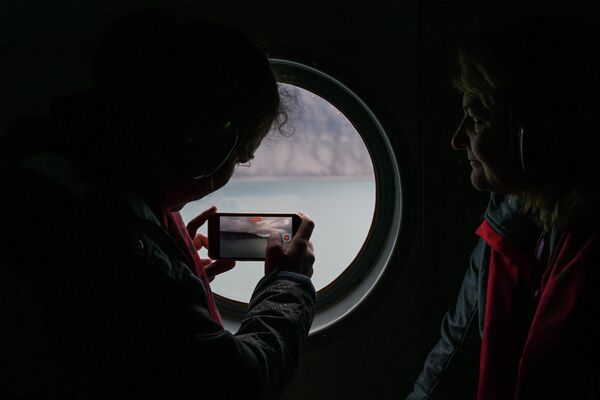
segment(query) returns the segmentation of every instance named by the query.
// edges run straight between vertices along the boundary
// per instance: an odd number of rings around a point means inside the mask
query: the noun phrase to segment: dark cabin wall
[[[394,137],[402,137],[402,159],[409,163],[406,191],[410,199],[406,212],[410,214],[409,249],[404,249],[395,260],[390,278],[359,313],[331,342],[302,356],[297,373],[283,399],[331,399],[402,398],[410,389],[428,351],[437,338],[440,320],[455,299],[475,238],[474,233],[488,196],[473,190],[468,181],[468,166],[457,164],[462,157],[449,149],[450,136],[461,115],[460,98],[448,83],[453,61],[453,46],[457,39],[493,23],[521,16],[544,13],[589,14],[593,11],[586,1],[473,1],[443,0],[380,1],[236,0],[184,1],[61,1],[49,2],[19,1],[3,2],[0,9],[0,129],[14,116],[26,112],[43,112],[53,97],[87,87],[92,45],[109,22],[123,14],[149,6],[163,6],[183,19],[200,17],[217,20],[239,28],[256,41],[277,42],[321,54],[345,76],[356,77],[356,87],[366,88],[367,97],[375,99],[395,121]]]

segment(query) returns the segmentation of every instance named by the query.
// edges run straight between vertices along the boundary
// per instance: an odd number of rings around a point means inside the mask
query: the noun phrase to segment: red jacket
[[[478,400],[513,399],[583,398],[577,394],[587,384],[586,380],[600,378],[588,376],[590,369],[588,365],[595,361],[590,359],[598,340],[598,310],[592,295],[597,286],[597,271],[600,266],[600,239],[597,228],[581,226],[563,233],[557,243],[548,264],[543,267],[540,274],[536,274],[537,264],[533,255],[523,251],[493,229],[485,220],[476,232],[491,246],[484,328],[480,364]]]
[[[406,400],[461,399],[574,399],[600,399],[600,349],[600,315],[595,289],[600,281],[600,241],[597,225],[590,223],[556,236],[558,240],[549,263],[536,261],[536,244],[541,232],[529,217],[519,212],[517,204],[509,202],[504,195],[492,194],[483,222],[477,231],[480,239],[473,251],[455,306],[447,313],[442,322],[440,339],[428,355],[423,370]]]

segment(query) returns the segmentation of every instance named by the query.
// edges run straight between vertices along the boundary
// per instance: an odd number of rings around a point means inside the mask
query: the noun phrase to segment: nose
[[[461,121],[458,126],[451,139],[451,146],[454,150],[458,150],[465,149],[468,145],[468,137],[465,133],[465,125],[467,117],[465,115]]]

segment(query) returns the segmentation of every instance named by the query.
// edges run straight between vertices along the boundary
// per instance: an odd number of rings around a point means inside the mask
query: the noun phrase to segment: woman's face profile
[[[479,97],[475,95],[464,93],[463,98],[463,107],[464,115],[457,129],[452,137],[451,145],[454,150],[464,150],[471,169],[470,177],[472,185],[476,190],[500,193],[512,193],[522,188],[523,182],[523,175],[516,160],[511,151],[509,116],[498,115],[485,108]]]

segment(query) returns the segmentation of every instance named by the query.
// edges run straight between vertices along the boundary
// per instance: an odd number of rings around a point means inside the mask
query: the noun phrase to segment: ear
[[[169,153],[175,168],[181,169],[185,175],[192,178],[199,179],[210,175],[221,167],[233,154],[236,148],[238,141],[238,131],[232,120],[227,120],[216,125],[207,125],[200,128],[200,134],[178,138],[179,141]]]

